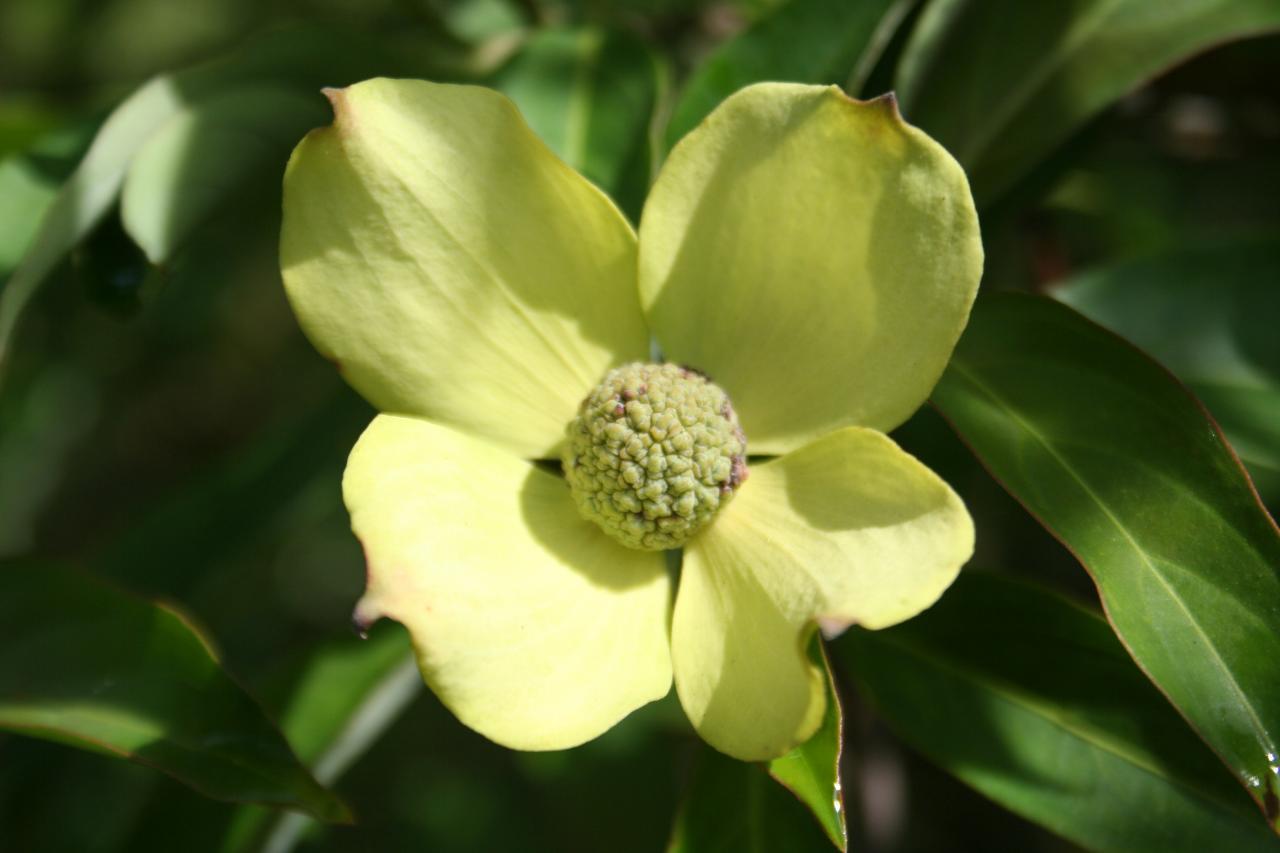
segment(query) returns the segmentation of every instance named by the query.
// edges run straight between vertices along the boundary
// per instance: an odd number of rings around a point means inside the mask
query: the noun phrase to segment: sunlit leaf
[[[761,765],[736,761],[707,748],[702,748],[688,789],[677,815],[667,853],[726,853],[744,850],[766,850],[774,853],[811,853],[829,848],[830,841],[797,799],[772,780]]]
[[[936,0],[925,7],[899,65],[896,84],[906,119],[926,130],[948,148],[967,169],[978,204],[986,204],[1016,181],[1093,116],[1134,88],[1174,64],[1225,41],[1274,31],[1280,27],[1280,5],[1271,0],[1186,0],[1172,5],[1141,0],[1077,0],[1073,2],[1026,3],[1021,0]]]
[[[666,86],[667,70],[662,60],[641,41],[627,33],[587,29],[543,29],[529,39],[515,59],[499,73],[494,84],[517,103],[526,121],[544,142],[569,164],[606,191],[636,221],[652,175],[652,150],[650,131],[654,113]]]
[[[271,83],[230,90],[185,106],[165,122],[137,152],[123,185],[120,211],[125,229],[153,264],[163,264],[201,222],[233,193],[242,181],[258,176],[262,181],[279,184],[291,148],[306,131],[327,122],[327,104],[318,92],[304,92]]]
[[[790,0],[731,40],[722,44],[698,67],[683,88],[667,128],[665,143],[668,149],[694,127],[726,97],[746,85],[762,81],[841,84],[851,95],[856,95],[902,19],[915,0],[867,0],[858,3],[845,0]]]
[[[1275,677],[1280,643],[1280,535],[1254,493],[1241,466],[1196,401],[1163,370],[1134,349],[1061,304],[1039,297],[999,294],[981,299],[933,400],[995,477],[1078,556],[1097,584],[1107,614],[1132,656],[1248,789],[1273,824],[1280,821],[1280,746],[1280,678]]]
[[[1226,771],[1133,664],[1103,618],[1043,589],[971,571],[933,608],[915,619],[884,631],[852,630],[838,642],[839,653],[866,696],[908,743],[986,796],[1088,849],[1122,851],[1277,850],[1280,845]]]
[[[73,247],[83,240],[115,205],[131,163],[152,137],[190,106],[218,93],[243,87],[248,83],[265,80],[306,90],[327,84],[338,85],[365,76],[380,65],[379,57],[360,40],[349,37],[341,40],[319,30],[285,30],[251,43],[228,57],[183,71],[156,76],[123,101],[105,121],[76,170],[70,175],[44,214],[32,242],[13,274],[0,287],[0,370],[4,364],[18,318],[39,286]]]
[[[39,563],[8,563],[0,571],[0,728],[137,761],[162,771],[213,798],[302,809],[325,820],[349,820],[345,805],[315,782],[258,707],[221,668],[205,639],[177,611],[117,592],[85,576]]]
[[[301,760],[310,766],[318,779],[332,785],[402,711],[408,702],[425,690],[405,632],[393,629],[380,630],[364,643],[354,638],[324,647],[313,654],[292,693],[279,724]],[[261,840],[273,817],[278,818],[275,826],[270,828],[277,843],[305,827],[307,819],[301,815],[280,815],[251,805],[236,812],[220,848],[230,853],[250,848],[251,842]]]
[[[842,782],[840,776],[843,725],[841,704],[834,686],[830,665],[820,640],[815,636],[810,653],[811,657],[823,667],[827,684],[827,707],[821,727],[810,739],[787,754],[768,763],[770,775],[797,796],[814,814],[832,842],[841,850],[846,849],[847,833]]]
[[[1206,404],[1249,469],[1264,498],[1280,502],[1280,335],[1275,334],[1280,312],[1280,238],[1269,235],[1183,248],[1081,274],[1055,288],[1052,295],[1132,341],[1173,371]]]
[[[142,87],[121,105],[104,124],[82,162],[44,213],[39,229],[23,259],[0,291],[0,362],[2,366],[19,315],[39,285],[71,248],[88,234],[115,201],[130,160],[147,139],[181,108],[182,97],[172,77],[161,76]]]

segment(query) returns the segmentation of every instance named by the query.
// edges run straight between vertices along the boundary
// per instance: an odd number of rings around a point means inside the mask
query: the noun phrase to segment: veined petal
[[[607,197],[557,158],[531,132],[507,97],[484,88],[376,78],[329,94],[335,110],[335,125],[311,132],[294,151],[285,175],[281,262],[287,292],[304,331],[321,352],[338,363],[348,381],[382,412],[421,416],[485,436],[527,457],[551,456],[578,404],[611,365],[648,356],[648,339],[636,293],[634,232]]]
[[[634,551],[615,543],[590,522],[579,517],[562,480],[482,440],[415,418],[381,415],[367,428],[352,452],[343,481],[344,497],[368,561],[368,587],[356,610],[356,621],[365,625],[385,615],[408,627],[425,681],[462,722],[505,747],[530,750],[564,749],[597,737],[637,707],[665,695],[672,684],[669,645],[670,582],[661,553]]]
[[[973,551],[974,527],[961,499],[936,475],[876,430],[844,428],[785,456],[751,469],[750,477],[722,515],[687,548],[671,632],[676,688],[690,718],[704,739],[723,752],[748,761],[778,757],[811,735],[821,720],[826,701],[821,676],[805,652],[816,620],[829,634],[855,623],[876,629],[904,621],[932,604],[954,579]]]
[[[977,215],[963,170],[939,144],[903,121],[891,96],[865,102],[851,100],[837,88],[772,83],[751,86],[730,97],[672,151],[648,198],[640,227],[640,287],[643,306],[668,359],[706,371],[731,395],[754,453],[779,454],[846,424],[888,431],[903,422],[924,401],[938,379],[967,320],[983,266]]]

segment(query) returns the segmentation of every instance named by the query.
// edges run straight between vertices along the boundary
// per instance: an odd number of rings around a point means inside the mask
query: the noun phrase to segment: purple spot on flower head
[[[680,373],[682,377],[687,379],[695,376],[703,379],[707,381],[711,381],[711,377],[703,371],[697,368],[686,365],[679,365]]]
[[[624,416],[625,412],[625,406],[620,402],[614,406],[613,412],[614,416],[620,418]]]
[[[735,489],[748,478],[748,468],[744,457],[738,456],[733,457],[731,472],[728,485],[731,489]]]

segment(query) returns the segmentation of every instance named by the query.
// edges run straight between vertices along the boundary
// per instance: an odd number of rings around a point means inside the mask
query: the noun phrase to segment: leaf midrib
[[[1215,668],[1220,676],[1220,682],[1225,683],[1245,710],[1256,740],[1267,754],[1274,754],[1276,750],[1257,711],[1224,661],[1217,647],[1184,602],[1134,536],[1089,484],[1057,451],[1051,442],[1028,422],[997,392],[983,382],[956,358],[950,366],[977,390],[997,405],[1027,434],[1037,441],[1049,455],[1080,487],[1127,542],[1133,551],[1159,582],[1169,599],[1176,603],[1178,609],[1209,651]],[[1188,716],[1188,721],[1200,735],[1200,727]],[[1232,768],[1240,776],[1244,769]],[[1106,597],[1106,591],[1099,585],[1100,592]],[[1252,794],[1255,788],[1246,784]]]
[[[1114,0],[1110,3],[1104,3],[1080,21],[1079,25],[1053,50],[1048,53],[1038,72],[1026,76],[1005,102],[1005,106],[983,120],[979,125],[981,130],[972,137],[958,158],[970,169],[975,168],[976,162],[986,151],[994,139],[1005,132],[1017,115],[1048,79],[1065,66],[1067,62],[1103,25],[1125,0]]]
[[[1004,686],[969,667],[946,661],[917,647],[913,643],[896,640],[881,632],[876,638],[957,679],[989,694],[1037,718],[1104,753],[1114,756],[1129,765],[1186,792],[1217,809],[1236,817],[1243,815],[1213,793],[1195,786],[1185,779],[1169,773],[1165,768],[1128,749],[1121,743],[1105,735],[1105,731],[1073,723],[1070,719],[1052,712],[1052,707]]]

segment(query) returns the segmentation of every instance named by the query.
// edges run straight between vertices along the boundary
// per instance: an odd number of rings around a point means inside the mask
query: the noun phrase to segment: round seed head
[[[746,476],[746,441],[726,392],[697,371],[675,365],[633,363],[611,370],[585,400],[568,428],[562,459],[564,471],[579,511],[623,544],[637,549],[660,550],[679,547],[710,521],[731,498]]]

